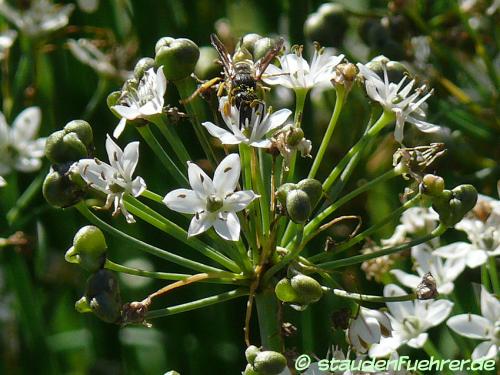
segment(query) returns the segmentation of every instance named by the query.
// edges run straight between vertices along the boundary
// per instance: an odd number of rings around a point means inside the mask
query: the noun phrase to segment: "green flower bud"
[[[366,64],[368,67],[383,79],[384,79],[383,63],[385,64],[389,81],[394,83],[398,83],[402,80],[405,75],[409,75],[409,71],[405,65],[397,61],[391,61],[386,57],[382,55],[376,57]]]
[[[299,302],[300,298],[296,291],[292,286],[290,280],[287,278],[283,278],[276,284],[275,288],[275,292],[276,296],[280,301],[290,303]]]
[[[323,291],[321,285],[314,278],[301,274],[299,274],[291,278],[291,285],[299,297],[300,302],[304,305],[307,305],[318,301],[322,297]]]
[[[295,147],[302,141],[304,137],[304,133],[302,129],[296,127],[292,127],[289,132],[289,133],[287,137],[287,142],[291,147]]]
[[[155,60],[157,66],[163,66],[164,72],[167,79],[175,81],[189,77],[193,73],[200,54],[200,51],[197,45],[191,40],[183,38],[176,39],[168,37],[163,37],[157,43],[155,49],[156,53]]]
[[[72,132],[68,134],[64,129],[53,133],[47,138],[45,149],[45,155],[53,164],[75,161],[88,157],[88,151],[86,145],[81,141],[76,133]]]
[[[243,48],[238,48],[234,54],[233,57],[233,62],[235,63],[247,60],[252,60],[252,55],[247,49]]]
[[[90,225],[81,228],[76,234],[73,240],[73,245],[66,253],[65,258],[68,262],[80,264],[84,269],[90,272],[95,272],[101,268],[102,268],[106,258],[107,245],[103,234],[101,230],[94,226]]]
[[[85,196],[85,189],[71,180],[67,175],[64,175],[55,170],[51,169],[45,178],[42,189],[43,195],[47,202],[53,206],[60,208],[64,208],[69,207],[79,202]]]
[[[286,198],[288,193],[292,190],[297,189],[297,185],[292,183],[285,183],[277,189],[276,194],[277,197],[279,201],[282,205],[284,208],[286,205]]]
[[[138,80],[140,80],[143,76],[145,72],[151,68],[153,68],[157,65],[154,59],[149,57],[144,57],[139,60],[136,64],[134,68],[134,77]]]
[[[256,61],[260,59],[266,55],[268,51],[272,49],[276,45],[276,41],[273,39],[266,37],[265,37],[258,40],[254,43],[253,54],[254,60]]]
[[[253,365],[255,358],[260,351],[260,349],[254,345],[250,345],[245,351],[245,356],[249,364]]]
[[[309,178],[300,181],[297,185],[297,188],[305,192],[309,197],[312,206],[315,206],[321,197],[323,193],[322,184],[318,180]]]
[[[473,209],[477,201],[477,190],[471,185],[466,184],[458,186],[452,190],[444,190],[440,196],[433,202],[433,207],[439,215],[441,223],[449,227],[453,226],[463,219],[463,218],[469,211]]]
[[[256,357],[254,363],[254,368],[259,374],[266,375],[277,375],[281,373],[287,365],[286,357],[280,353],[273,351],[261,351]]]
[[[118,282],[114,273],[105,269],[100,269],[87,279],[87,285],[85,293],[85,297],[93,313],[101,320],[111,323],[119,323],[121,316],[121,310],[122,306]]]
[[[443,192],[444,188],[444,179],[438,176],[430,174],[428,174],[423,177],[422,182],[420,185],[420,191],[424,194],[432,196],[439,196]]]
[[[261,375],[260,373],[255,370],[251,364],[247,364],[247,365],[243,373],[243,375]]]
[[[207,80],[215,77],[220,76],[221,70],[222,69],[221,65],[217,63],[218,57],[216,50],[212,47],[205,46],[200,48],[200,56],[194,70],[195,75],[200,79]]]
[[[286,199],[286,206],[287,212],[291,220],[296,223],[305,223],[308,219],[311,213],[311,202],[308,195],[304,191],[296,189],[298,190],[293,190],[288,193]]]
[[[306,20],[304,26],[304,33],[309,40],[317,42],[325,46],[339,46],[342,42],[348,25],[346,12],[344,8],[341,4],[333,3],[329,3],[321,5],[317,12],[310,14]]]
[[[108,108],[117,118],[121,118],[121,117],[112,107],[119,104],[119,102],[122,96],[122,92],[120,91],[113,91],[115,92],[111,92],[107,97],[107,100],[106,100]]]
[[[91,151],[93,147],[93,131],[91,125],[87,122],[83,120],[74,120],[67,123],[63,129],[67,133],[65,134],[75,133],[80,141],[87,147],[87,151]]]
[[[250,33],[243,36],[238,43],[237,48],[237,49],[242,48],[243,48],[247,50],[252,54],[254,54],[254,51],[255,43],[259,40],[263,38],[261,35],[254,33]]]

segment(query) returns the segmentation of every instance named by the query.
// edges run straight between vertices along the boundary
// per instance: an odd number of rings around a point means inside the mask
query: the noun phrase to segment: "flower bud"
[[[342,42],[348,25],[346,13],[344,8],[341,4],[333,3],[327,3],[319,7],[318,11],[309,15],[304,25],[304,33],[309,40],[317,42],[325,46],[339,46]]]
[[[156,54],[155,59],[157,66],[163,66],[164,72],[167,79],[175,81],[189,77],[193,73],[200,54],[200,51],[197,45],[191,40],[183,38],[176,39],[169,37],[163,37],[156,43],[155,50]]]
[[[92,151],[93,145],[93,131],[91,125],[87,121],[81,120],[74,120],[69,122],[65,125],[63,129],[66,133],[66,134],[75,133],[80,141],[85,145],[88,151]]]
[[[221,70],[221,65],[217,63],[218,57],[216,50],[212,47],[205,46],[200,48],[200,56],[194,70],[195,75],[200,79],[207,80],[215,77],[220,76]]]
[[[444,188],[444,179],[438,176],[430,174],[428,174],[423,177],[422,182],[420,185],[420,189],[421,193],[432,196],[439,196],[443,192]]]
[[[88,278],[85,294],[85,297],[93,313],[101,320],[111,323],[119,323],[121,316],[121,310],[122,306],[118,282],[114,273],[105,269],[101,269]]]
[[[68,262],[80,264],[84,269],[90,272],[95,272],[102,268],[106,258],[107,245],[103,234],[101,230],[94,226],[90,225],[81,228],[76,234],[73,240],[73,245],[66,253],[65,258]]]
[[[53,163],[64,163],[79,160],[88,156],[87,146],[81,141],[76,133],[72,132],[68,133],[64,130],[53,132],[47,139],[45,149],[45,156]]]
[[[387,72],[389,82],[398,83],[402,80],[404,76],[409,74],[409,71],[405,65],[397,61],[391,61],[386,57],[382,55],[376,57],[366,64],[366,66],[376,73],[383,81],[384,77],[384,72],[383,65],[385,65]]]
[[[138,80],[140,80],[148,69],[153,68],[156,66],[155,60],[149,57],[144,57],[139,60],[136,64],[134,68],[134,77]]]
[[[254,43],[253,54],[254,60],[256,61],[260,59],[266,55],[268,51],[270,51],[276,45],[276,41],[273,39],[266,37],[265,37],[258,40]]]
[[[306,305],[317,302],[322,296],[323,292],[320,284],[314,278],[301,274],[299,274],[291,278],[291,285],[292,287],[299,297],[301,304]]]
[[[307,221],[311,213],[311,202],[309,198],[308,194],[301,190],[292,190],[287,194],[286,201],[286,206],[287,212],[289,216],[292,221],[299,224],[304,223]]]
[[[466,184],[455,187],[453,190],[444,190],[438,198],[433,202],[433,207],[439,215],[441,223],[449,227],[453,226],[463,219],[466,213],[473,209],[477,201],[477,190],[471,185]]]
[[[292,127],[289,132],[287,136],[287,141],[288,145],[292,147],[296,147],[304,137],[304,133],[302,129],[296,127]]]
[[[260,373],[255,370],[251,364],[247,364],[247,365],[243,373],[243,375],[260,375]]]
[[[300,300],[299,296],[295,290],[292,286],[290,280],[287,278],[283,278],[276,284],[275,288],[275,292],[276,296],[280,301],[290,303],[296,303]]]
[[[281,373],[287,365],[286,357],[280,353],[273,351],[261,351],[256,357],[254,363],[254,368],[259,374],[266,375],[277,375]]]
[[[65,208],[73,205],[79,202],[85,196],[85,190],[73,181],[68,176],[53,169],[51,169],[45,178],[42,189],[43,195],[47,202],[51,205],[60,208]]]
[[[285,183],[278,188],[276,192],[276,195],[279,201],[282,205],[284,208],[286,205],[286,198],[288,194],[291,190],[297,189],[297,185],[292,183]]]
[[[260,353],[260,349],[254,345],[250,345],[245,351],[245,356],[247,360],[247,362],[251,365],[253,365],[255,359],[258,353]]]
[[[315,206],[321,197],[323,193],[322,184],[318,180],[309,178],[300,181],[297,185],[297,188],[305,192],[308,196],[310,200],[312,206]]]
[[[237,49],[242,48],[246,49],[247,50],[248,50],[253,56],[254,52],[255,43],[259,40],[263,38],[261,35],[254,33],[251,33],[244,35],[240,40],[237,45]]]

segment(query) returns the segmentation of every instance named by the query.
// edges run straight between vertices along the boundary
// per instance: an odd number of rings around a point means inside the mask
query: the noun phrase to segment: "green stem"
[[[251,168],[254,184],[260,197],[258,200],[260,208],[261,213],[262,227],[262,232],[264,237],[269,236],[270,226],[269,217],[270,203],[268,197],[268,193],[266,188],[263,182],[262,177],[260,170],[258,157],[255,148],[251,148]]]
[[[492,291],[492,286],[490,281],[490,277],[488,273],[488,268],[487,264],[483,264],[481,267],[481,283],[488,291]]]
[[[195,301],[174,306],[169,307],[162,309],[152,310],[146,313],[145,318],[147,320],[167,316],[181,313],[209,306],[234,299],[244,296],[249,295],[248,289],[244,289],[242,288],[219,294],[214,296],[208,297]]]
[[[28,187],[17,200],[15,204],[7,213],[6,217],[8,222],[10,226],[14,225],[23,210],[27,208],[30,203],[40,193],[42,184],[47,173],[44,169],[35,179],[34,179]]]
[[[498,276],[496,262],[496,257],[492,256],[488,258],[488,269],[491,282],[493,291],[495,295],[499,296],[500,294],[500,281]]]
[[[186,176],[179,170],[177,166],[163,148],[154,135],[148,125],[137,127],[137,129],[146,142],[169,172],[172,177],[181,185],[188,183]]]
[[[151,117],[151,121],[155,124],[169,144],[172,149],[181,163],[187,168],[187,162],[192,160],[188,152],[183,143],[179,137],[176,133],[171,124],[165,120],[165,116],[162,114]]]
[[[443,234],[446,231],[447,227],[441,224],[429,234],[411,241],[396,246],[383,249],[367,254],[363,254],[355,256],[351,256],[343,259],[317,264],[317,268],[328,269],[335,269],[361,263],[365,261],[392,254],[399,252],[428,241]]]
[[[336,89],[336,101],[334,110],[326,131],[310,171],[308,178],[314,178],[323,159],[325,153],[330,143],[330,141],[342,110],[343,105],[346,94],[346,90],[343,86],[339,85]]]
[[[326,292],[332,293],[339,297],[354,300],[359,302],[380,303],[392,302],[409,301],[415,300],[417,298],[414,293],[398,296],[387,297],[374,295],[368,295],[348,292],[344,290],[338,289],[334,289],[323,287],[323,291]]]
[[[255,298],[257,310],[259,325],[261,340],[261,346],[266,350],[270,350],[282,352],[283,348],[283,342],[281,334],[281,328],[279,314],[279,303],[276,297],[273,289],[266,289],[256,295]]]
[[[163,197],[158,194],[148,190],[146,190],[140,195],[155,202],[159,203],[163,203]]]
[[[117,229],[100,219],[90,211],[83,201],[75,205],[75,206],[82,215],[94,225],[99,227],[114,236],[120,238],[130,244],[135,246],[141,250],[171,262],[196,271],[203,272],[221,272],[228,275],[228,277],[234,277],[235,275],[217,268],[213,267],[194,261],[190,260],[154,246],[144,242]]]
[[[295,103],[294,126],[300,128],[302,124],[303,112],[304,107],[305,103],[307,97],[308,89],[296,89],[295,91],[296,105]],[[297,155],[297,151],[295,149],[291,155],[288,174],[287,178],[287,182],[293,181],[295,173],[295,167]]]
[[[109,79],[105,77],[101,76],[99,78],[97,87],[93,95],[87,105],[82,116],[83,120],[87,120],[91,119],[98,107],[102,102],[104,98],[107,94],[111,83]]]
[[[442,356],[432,342],[430,338],[428,338],[425,343],[423,347],[424,351],[430,356],[428,357],[432,357],[437,360],[442,360]]]

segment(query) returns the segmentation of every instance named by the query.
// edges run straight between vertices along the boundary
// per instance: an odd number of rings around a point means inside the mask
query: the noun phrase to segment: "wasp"
[[[219,56],[219,62],[223,68],[223,77],[217,77],[204,83],[185,101],[189,101],[195,96],[202,93],[215,85],[219,85],[217,92],[218,96],[222,96],[223,92],[227,94],[228,100],[222,111],[227,115],[230,113],[230,106],[235,106],[239,111],[239,126],[245,125],[246,120],[250,120],[253,112],[257,107],[264,108],[264,103],[257,95],[257,88],[263,74],[269,65],[277,55],[281,52],[285,40],[281,37],[272,48],[267,52],[265,56],[255,63],[249,51],[241,47],[232,55],[228,52],[226,48],[215,34],[210,34],[211,43],[216,50]]]

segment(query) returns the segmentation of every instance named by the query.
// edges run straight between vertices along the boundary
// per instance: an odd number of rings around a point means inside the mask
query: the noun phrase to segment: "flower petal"
[[[500,320],[500,301],[496,297],[489,293],[484,286],[481,286],[481,312],[484,317],[492,322],[496,322]]]
[[[478,315],[472,314],[462,314],[451,317],[447,322],[448,327],[460,335],[473,339],[488,339],[492,329],[490,321],[484,317]]]
[[[206,198],[207,196],[215,193],[215,188],[213,183],[211,179],[199,166],[192,162],[188,162],[188,175],[190,184],[193,190],[198,194],[200,198]]]
[[[123,151],[123,154],[121,162],[123,167],[123,171],[124,175],[122,176],[127,179],[131,179],[137,165],[139,157],[139,142],[135,141],[137,142],[132,142],[127,145]]]
[[[203,212],[193,216],[188,231],[188,238],[202,233],[208,230],[213,225],[217,215],[207,212]]]
[[[240,236],[240,224],[239,220],[237,216],[234,212],[228,212],[226,217],[219,215],[218,216],[214,223],[214,228],[219,236],[226,240],[234,241],[238,241]]]
[[[112,109],[117,112],[120,116],[127,119],[128,120],[133,120],[140,116],[141,115],[140,111],[136,108],[122,105],[114,105],[116,106],[112,106]]]
[[[399,302],[390,302],[386,303],[391,313],[397,321],[403,321],[406,317],[410,315],[414,315],[415,308],[413,302],[409,301],[403,301]],[[407,294],[405,291],[396,285],[392,284],[389,284],[384,287],[383,293],[385,297],[403,295]]]
[[[180,188],[182,189],[177,189],[168,193],[163,200],[163,203],[169,208],[175,211],[183,213],[192,214],[199,212],[205,209],[205,201],[201,199],[193,190],[186,189]]]
[[[259,197],[253,191],[248,190],[242,191],[235,192],[231,194],[224,199],[224,203],[223,210],[228,211],[238,212],[242,210],[248,206],[253,200]]]
[[[140,196],[146,189],[147,187],[145,182],[143,178],[141,177],[137,177],[130,183],[131,194],[136,197]]]
[[[226,130],[221,128],[210,122],[203,122],[202,124],[207,130],[211,135],[217,138],[221,141],[222,144],[238,144],[242,142],[242,139],[237,138],[234,134],[231,133]]]
[[[113,137],[118,138],[123,132],[126,126],[126,121],[128,120],[124,117],[122,117],[119,122],[114,131],[113,132]]]
[[[497,356],[498,350],[498,348],[496,344],[490,341],[487,341],[480,343],[474,350],[471,356],[472,360],[480,360],[493,359]]]
[[[403,271],[398,269],[395,269],[390,271],[396,278],[400,283],[409,288],[414,289],[418,286],[421,281],[421,278],[415,275],[407,273]]]
[[[224,198],[228,194],[234,192],[238,183],[241,171],[241,164],[239,154],[234,153],[225,157],[217,167],[214,173],[214,177],[213,181],[216,192],[220,197]]]
[[[16,118],[13,123],[11,132],[12,138],[12,143],[15,144],[29,140],[33,140],[36,136],[38,132],[40,126],[41,120],[41,112],[40,108],[36,107],[29,107],[21,112]]]

